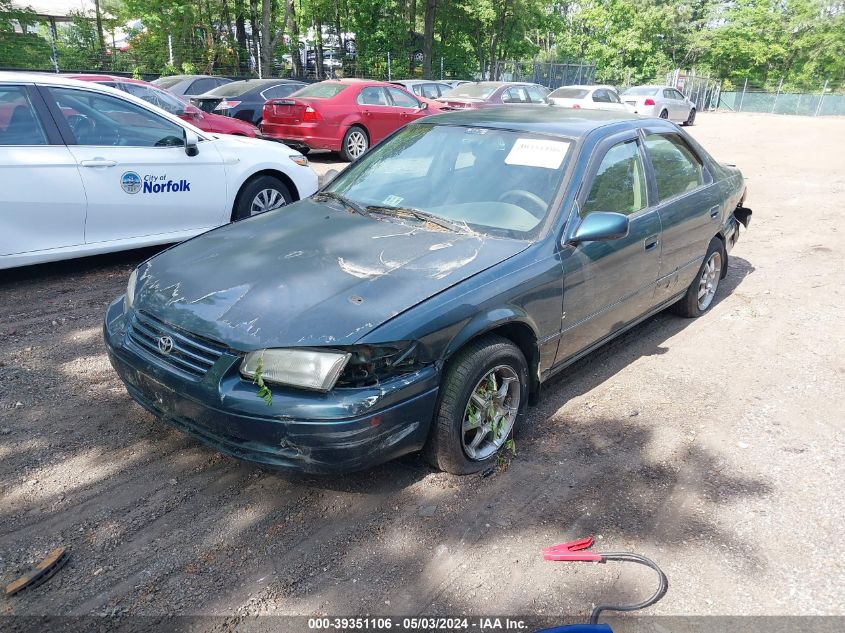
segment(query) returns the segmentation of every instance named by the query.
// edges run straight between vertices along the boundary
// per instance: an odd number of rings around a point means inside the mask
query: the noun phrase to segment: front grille
[[[132,315],[127,330],[128,340],[137,348],[184,374],[199,378],[205,375],[225,351],[225,348],[213,342],[169,325],[145,312],[135,311]],[[158,344],[162,337],[168,337],[172,342],[172,348],[169,353],[163,353]]]

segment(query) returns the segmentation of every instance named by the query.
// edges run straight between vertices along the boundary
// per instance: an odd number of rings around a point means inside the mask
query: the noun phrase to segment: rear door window
[[[375,105],[386,106],[390,105],[387,96],[381,87],[371,87],[363,87],[357,99],[357,103],[360,105]]]
[[[20,146],[43,145],[48,144],[46,133],[24,86],[0,86],[0,146]]]
[[[511,87],[506,89],[502,96],[502,103],[528,103],[529,101],[527,91],[522,87]]]
[[[606,90],[602,89],[598,89],[593,93],[592,100],[595,102],[605,103],[609,103],[610,99]]]
[[[676,134],[647,134],[645,138],[645,144],[654,172],[660,203],[696,189],[705,183],[705,174],[702,162],[682,139]]]

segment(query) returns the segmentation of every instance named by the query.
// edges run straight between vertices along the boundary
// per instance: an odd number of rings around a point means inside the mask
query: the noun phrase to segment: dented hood
[[[135,306],[172,325],[243,351],[269,347],[352,344],[387,320],[455,284],[526,249],[528,242],[424,229],[418,226],[351,213],[333,204],[305,200],[280,210],[217,229],[163,252],[142,265],[137,276]]]

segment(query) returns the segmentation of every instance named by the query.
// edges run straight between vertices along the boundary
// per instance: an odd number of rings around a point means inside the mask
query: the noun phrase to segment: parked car
[[[430,99],[436,99],[452,89],[454,87],[445,83],[429,80],[419,80],[413,79],[411,80],[400,80],[392,81],[391,83],[398,85],[419,97]]]
[[[468,80],[440,80],[439,83],[443,83],[453,88],[466,83],[473,83]]]
[[[269,100],[265,105],[261,130],[266,137],[276,139],[303,152],[313,149],[326,149],[339,152],[343,160],[352,161],[363,155],[368,149],[405,124],[435,112],[437,108],[395,85],[385,82],[351,79],[318,82],[305,87],[287,98]]]
[[[613,110],[623,112],[628,110],[627,106],[623,104],[618,93],[612,86],[600,85],[574,85],[557,88],[548,95],[548,100],[552,105],[576,109],[586,109]]]
[[[247,121],[255,125],[261,124],[263,104],[269,99],[285,97],[305,86],[303,82],[284,79],[252,79],[233,82],[217,88],[192,99],[191,102],[205,112],[212,112]]]
[[[280,144],[252,138],[210,134],[128,93],[106,86],[44,74],[0,73],[0,269],[179,241],[219,225],[307,197],[316,190],[317,178],[302,155]]]
[[[438,99],[444,106],[453,109],[473,109],[503,105],[528,105],[547,104],[548,89],[537,84],[514,82],[483,81],[472,83],[464,83],[452,89]]]
[[[255,137],[259,134],[258,128],[247,122],[216,114],[204,112],[194,105],[148,82],[118,76],[104,75],[80,74],[76,75],[63,75],[69,78],[85,81],[89,81],[119,89],[140,98],[164,110],[185,120],[206,132]]]
[[[162,419],[224,453],[268,465],[313,472],[358,470],[421,449],[434,466],[453,473],[474,473],[493,464],[543,382],[585,354],[668,306],[690,318],[710,310],[742,223],[748,224],[744,181],[737,167],[719,164],[687,134],[670,122],[602,111],[573,112],[557,108],[500,108],[438,115],[411,123],[347,168],[316,195],[281,210],[220,228],[155,256],[131,273],[126,293],[107,308],[104,333],[110,360],[133,398]]]
[[[224,77],[205,75],[174,75],[161,77],[151,82],[160,88],[170,91],[174,94],[188,98],[200,95],[213,89],[232,82],[232,80]]]
[[[646,116],[654,116],[688,125],[694,125],[696,110],[695,104],[675,88],[668,86],[639,86],[627,89],[622,95],[622,99],[632,112]]]

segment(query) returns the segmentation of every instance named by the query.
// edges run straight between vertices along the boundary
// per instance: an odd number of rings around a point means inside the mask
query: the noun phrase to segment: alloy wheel
[[[357,130],[353,130],[347,137],[346,146],[347,153],[353,158],[356,159],[362,155],[367,149],[367,140],[363,133]]]
[[[717,251],[712,253],[705,264],[699,279],[698,294],[698,306],[699,310],[704,311],[708,308],[714,299],[719,282],[721,273],[721,254]]]
[[[476,461],[484,460],[497,451],[504,444],[511,432],[519,410],[521,393],[520,381],[515,370],[507,365],[500,365],[490,370],[475,386],[465,409],[461,430],[461,438],[463,450],[469,459]]]
[[[285,205],[286,201],[283,195],[277,189],[262,189],[257,193],[252,202],[250,208],[250,216],[252,216],[279,208]]]

